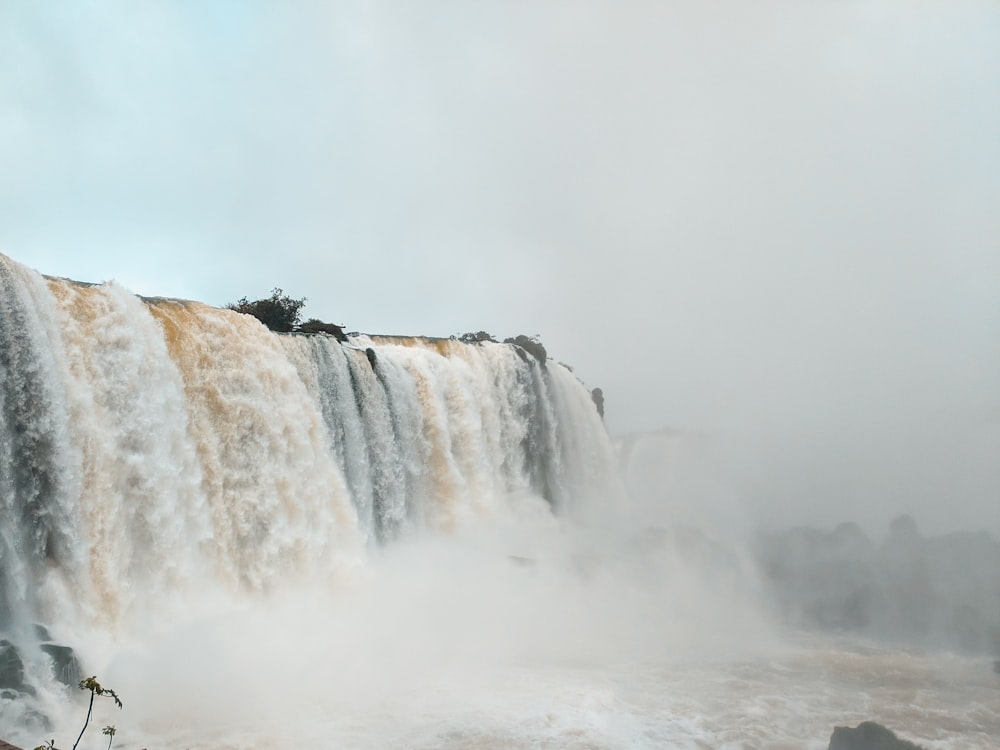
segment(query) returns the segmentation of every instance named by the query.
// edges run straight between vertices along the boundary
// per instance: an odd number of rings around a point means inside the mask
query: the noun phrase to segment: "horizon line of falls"
[[[194,302],[140,298],[114,284],[92,285],[45,277],[0,254],[0,632],[0,638],[40,623],[108,627],[159,603],[157,596],[208,580],[233,592],[265,593],[292,579],[326,576],[363,561],[366,548],[421,528],[447,532],[465,520],[502,512],[527,494],[544,497],[558,514],[589,498],[605,499],[615,472],[614,450],[588,391],[564,365],[539,362],[514,345],[488,343],[469,345],[452,340],[361,336],[342,346],[333,337],[274,334],[252,317]]]

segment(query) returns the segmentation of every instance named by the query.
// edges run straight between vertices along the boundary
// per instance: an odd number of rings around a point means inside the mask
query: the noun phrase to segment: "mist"
[[[207,577],[185,591],[182,607],[169,606],[168,596],[151,600],[114,633],[91,627],[75,634],[83,656],[127,701],[124,712],[99,704],[96,722],[114,722],[123,738],[150,737],[165,745],[208,748],[272,742],[290,747],[307,741],[373,747],[404,742],[416,747],[465,746],[478,740],[527,747],[540,736],[557,746],[586,739],[618,746],[636,739],[635,706],[656,700],[646,692],[658,683],[656,673],[785,653],[759,598],[748,565],[701,538],[650,534],[626,514],[602,512],[602,523],[554,518],[542,498],[524,497],[506,513],[462,524],[450,534],[423,533],[371,553],[364,565],[329,576],[301,577],[252,596],[216,585]],[[78,717],[62,710],[54,734],[69,735]],[[43,685],[42,698],[58,708],[59,691]]]
[[[415,532],[316,575],[277,575],[264,590],[235,592],[192,556],[182,589],[147,586],[193,550],[165,484],[205,511],[191,464],[154,459],[170,441],[121,441],[155,457],[134,463],[158,509],[150,523],[164,563],[109,569],[107,586],[132,605],[113,624],[100,622],[103,603],[52,618],[52,636],[125,696],[128,709],[114,716],[126,746],[148,737],[174,747],[465,747],[817,746],[834,724],[889,714],[942,747],[991,747],[1000,728],[987,658],[995,658],[997,544],[957,530],[1000,532],[1000,10],[989,0],[741,0],[363,1],[78,2],[66,7],[16,0],[0,4],[0,253],[51,276],[120,282],[108,294],[124,307],[142,307],[124,291],[220,304],[281,289],[308,302],[304,314],[372,334],[539,334],[551,356],[606,396],[606,427],[618,444],[629,497],[607,493],[589,513],[554,514],[535,496],[501,513],[508,496],[451,498],[491,513],[486,523]],[[223,559],[222,567],[259,554],[282,570],[300,558],[300,532],[324,562],[343,552],[296,513],[321,504],[324,484],[297,470],[299,458],[327,455],[315,414],[316,450],[249,455],[234,482],[270,514],[269,481],[288,491],[291,530]],[[142,393],[157,380],[110,357],[92,379],[99,394],[132,372],[135,397],[106,399],[121,408],[108,429],[130,435],[132,403],[184,436],[181,376],[163,381],[177,397],[164,414]],[[27,619],[13,637],[57,737],[71,736],[76,724]],[[455,450],[475,449],[478,394],[449,394]],[[227,342],[262,346],[225,377],[268,364],[275,342],[245,319]],[[244,405],[232,409],[230,448],[276,416],[265,399],[248,431]],[[287,361],[280,369],[301,399],[280,398],[282,419],[298,419],[307,397]],[[140,540],[117,544],[111,510],[101,543],[124,555],[158,552]],[[127,492],[116,449],[98,452],[107,486]],[[38,742],[39,720],[7,701],[5,721],[24,720],[23,745]],[[84,350],[123,334],[98,322],[74,335]],[[59,614],[76,606],[68,583],[40,591]],[[587,439],[608,443],[585,390],[572,404],[594,422]],[[369,360],[352,351],[370,384],[379,387]],[[108,507],[148,508],[107,492]],[[65,566],[70,581],[87,574],[84,563]],[[581,448],[580,467],[605,466]]]
[[[62,15],[35,3],[6,3],[0,13],[0,250],[46,273],[94,281],[112,277],[138,293],[199,299],[216,305],[278,286],[308,299],[307,314],[372,332],[444,335],[485,328],[502,336],[534,332],[589,385],[603,387],[613,434],[672,428],[714,434],[723,448],[717,469],[756,524],[857,520],[879,529],[902,511],[929,528],[1000,528],[1000,222],[1000,47],[1000,10],[991,2],[633,2],[464,3],[443,1],[418,6],[395,2],[290,3],[79,3]]]

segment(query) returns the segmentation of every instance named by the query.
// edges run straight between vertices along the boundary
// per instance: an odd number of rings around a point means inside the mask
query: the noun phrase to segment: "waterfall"
[[[15,640],[39,623],[74,634],[95,626],[111,630],[153,611],[164,613],[197,583],[250,595],[268,592],[288,580],[336,575],[341,569],[362,565],[370,549],[423,530],[446,534],[466,522],[512,511],[525,496],[545,498],[555,515],[564,516],[611,493],[616,458],[587,388],[563,365],[537,359],[515,345],[412,337],[354,336],[344,344],[327,335],[274,334],[252,317],[195,302],[135,296],[114,283],[92,285],[43,276],[0,255],[0,636]]]

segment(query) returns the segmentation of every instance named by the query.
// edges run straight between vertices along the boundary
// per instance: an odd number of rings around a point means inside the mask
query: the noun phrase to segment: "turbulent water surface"
[[[116,723],[118,747],[260,748],[312,746],[346,748],[823,748],[834,724],[877,718],[933,748],[993,748],[1000,733],[1000,685],[985,661],[932,651],[903,652],[843,641],[783,637],[759,606],[753,569],[738,551],[721,554],[702,537],[642,528],[622,496],[614,451],[589,393],[568,369],[511,345],[414,338],[275,335],[250,317],[192,302],[138,298],[113,284],[96,286],[43,277],[0,255],[0,630],[23,663],[23,683],[0,690],[0,734],[30,747],[53,735],[61,747],[74,738],[83,710],[58,679],[40,640],[72,645],[88,674],[95,673],[125,698],[125,711],[99,705],[98,724]]]

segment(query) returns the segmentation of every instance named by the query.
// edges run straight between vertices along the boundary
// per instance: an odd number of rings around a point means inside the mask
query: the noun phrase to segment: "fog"
[[[115,723],[128,748],[144,743],[197,748],[291,746],[312,742],[356,747],[533,746],[542,738],[555,747],[577,747],[583,740],[615,747],[656,745],[657,722],[639,733],[665,699],[663,674],[785,653],[759,600],[748,562],[698,536],[650,533],[627,515],[600,510],[601,523],[554,518],[542,498],[525,496],[488,521],[463,523],[448,536],[427,531],[373,552],[357,567],[344,566],[333,574],[282,580],[268,592],[237,592],[206,573],[181,591],[157,591],[112,630],[65,621],[53,629],[72,636],[80,657],[124,698],[125,711],[98,700],[96,724]],[[55,736],[69,736],[79,724],[77,712],[65,711],[65,691],[42,680],[39,704],[56,717]],[[24,742],[44,728],[34,726],[16,737]]]
[[[309,299],[305,313],[364,331],[446,335],[484,328],[501,336],[539,333],[552,354],[606,394],[609,430],[620,435],[669,427],[713,436],[712,473],[734,513],[763,525],[855,519],[880,532],[895,514],[908,511],[927,529],[986,527],[1000,532],[1000,213],[1000,10],[993,2],[790,2],[510,2],[164,3],[81,2],[66,8],[12,1],[0,7],[0,251],[46,273],[94,281],[114,277],[137,293],[186,297],[213,303],[266,295],[274,285]]]

